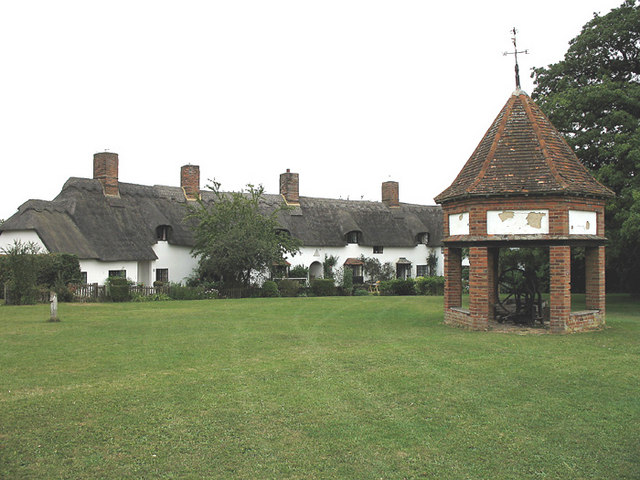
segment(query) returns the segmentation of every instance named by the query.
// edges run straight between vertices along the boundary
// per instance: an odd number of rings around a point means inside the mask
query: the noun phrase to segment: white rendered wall
[[[469,212],[462,212],[464,213],[453,214],[449,215],[449,235],[469,235]]]
[[[97,260],[80,260],[80,270],[87,273],[87,283],[103,284],[108,275],[109,270],[126,270],[127,278],[137,283],[143,283],[150,287],[155,280],[157,268],[167,268],[169,275],[169,282],[182,283],[192,274],[197,265],[197,260],[190,255],[190,248],[186,247],[171,245],[167,242],[160,241],[152,247],[158,257],[156,261],[124,262],[104,262]]]
[[[549,234],[549,210],[501,210],[499,211],[487,211],[487,234],[493,235],[506,234]]]
[[[133,261],[105,262],[93,259],[80,259],[80,270],[87,273],[87,283],[96,283],[103,285],[108,276],[109,270],[125,270],[127,278],[135,282],[138,282],[138,262]]]
[[[287,261],[293,266],[302,265],[308,268],[314,262],[318,262],[323,263],[325,255],[339,257],[335,268],[341,268],[344,264],[347,258],[357,258],[363,255],[368,258],[376,258],[383,264],[389,261],[393,266],[395,271],[396,263],[400,257],[404,257],[411,262],[411,277],[416,278],[417,265],[427,265],[427,258],[431,252],[435,252],[438,258],[437,267],[437,275],[443,275],[443,268],[444,260],[441,247],[434,248],[421,244],[414,247],[383,247],[383,254],[373,254],[373,247],[369,246],[361,246],[357,244],[348,244],[343,247],[322,247],[304,246],[299,253],[292,257],[287,257]]]
[[[156,269],[168,269],[169,281],[176,283],[183,283],[188,277],[192,275],[198,264],[197,259],[191,256],[191,247],[172,245],[165,241],[159,241],[152,247],[158,259],[152,263],[151,280],[152,284],[156,278]]]
[[[582,234],[597,235],[597,212],[585,211],[569,210],[569,234]]]
[[[14,240],[18,240],[24,243],[33,242],[40,248],[42,253],[49,253],[39,236],[35,230],[17,230],[15,231],[7,231],[0,234],[0,251],[6,249],[11,248],[14,244]]]

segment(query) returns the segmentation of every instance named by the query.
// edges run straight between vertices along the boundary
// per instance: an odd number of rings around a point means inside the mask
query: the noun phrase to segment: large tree
[[[221,280],[226,284],[232,286],[245,286],[249,284],[252,273],[266,272],[275,264],[282,262],[285,255],[293,254],[299,250],[301,242],[282,229],[277,220],[279,212],[288,208],[285,204],[271,210],[262,202],[264,190],[262,186],[247,185],[247,190],[239,192],[221,192],[219,183],[214,182],[206,186],[215,194],[212,202],[199,201],[189,208],[187,218],[194,222],[195,245],[191,253],[199,259],[199,272],[202,279],[209,280]]]
[[[536,85],[532,96],[573,148],[580,159],[600,181],[616,193],[616,198],[608,204],[606,215],[607,235],[610,241],[607,253],[608,285],[614,289],[640,292],[640,183],[640,5],[637,0],[628,0],[604,16],[595,15],[582,29],[581,33],[572,40],[563,60],[546,67],[534,68],[532,76]]]

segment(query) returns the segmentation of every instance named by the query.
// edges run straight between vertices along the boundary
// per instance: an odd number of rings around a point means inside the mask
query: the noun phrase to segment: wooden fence
[[[103,300],[106,296],[106,287],[103,285],[99,285],[96,283],[91,284],[77,285],[73,287],[74,291],[73,292],[74,301],[84,302],[91,301],[96,301]]]

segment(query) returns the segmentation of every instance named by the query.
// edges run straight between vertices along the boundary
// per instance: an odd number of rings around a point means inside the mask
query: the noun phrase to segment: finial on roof
[[[510,31],[513,35],[512,40],[514,47],[514,52],[503,52],[504,56],[511,54],[513,54],[515,58],[515,72],[516,88],[516,92],[521,91],[521,88],[519,72],[518,57],[517,58],[518,53],[529,54],[528,48],[527,50],[519,51],[517,49],[517,44],[516,39],[517,31],[515,27]]]

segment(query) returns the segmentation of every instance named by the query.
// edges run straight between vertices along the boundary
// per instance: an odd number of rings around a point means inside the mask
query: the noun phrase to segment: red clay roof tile
[[[614,196],[613,192],[598,182],[580,162],[574,152],[540,109],[526,93],[518,89],[509,99],[473,153],[452,184],[435,198],[436,203],[443,203],[462,198],[477,196],[527,195],[548,194],[607,197]]]

